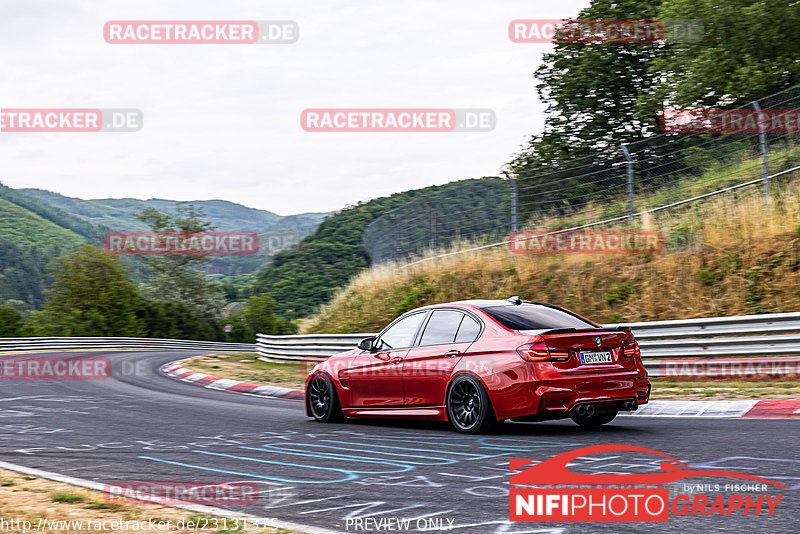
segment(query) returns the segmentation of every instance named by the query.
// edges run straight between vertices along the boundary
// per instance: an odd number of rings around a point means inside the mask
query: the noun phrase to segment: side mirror
[[[361,350],[370,352],[374,351],[374,342],[376,339],[376,337],[369,337],[363,339],[359,341],[358,348]]]

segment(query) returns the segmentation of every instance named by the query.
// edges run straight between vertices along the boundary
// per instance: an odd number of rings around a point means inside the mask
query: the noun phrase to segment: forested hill
[[[265,269],[259,273],[253,291],[257,293],[268,293],[276,302],[276,312],[290,320],[310,315],[318,306],[328,301],[335,291],[345,285],[350,278],[369,265],[369,258],[362,244],[362,238],[365,229],[371,222],[385,213],[425,194],[435,201],[471,196],[477,202],[485,198],[490,198],[496,191],[495,181],[480,179],[472,179],[398,193],[348,207],[322,222],[314,233],[289,249],[279,252]],[[502,227],[508,221],[498,219],[495,226]]]
[[[136,214],[149,206],[165,213],[174,214],[179,203],[173,200],[153,199],[148,200],[120,199],[82,200],[39,189],[13,189],[0,184],[0,301],[23,301],[19,308],[36,309],[41,307],[45,289],[49,284],[46,266],[50,259],[73,251],[85,244],[101,245],[103,236],[108,230],[137,231],[148,230],[147,226],[136,218]],[[259,233],[260,249],[258,254],[251,256],[216,257],[207,267],[220,277],[255,273],[266,265],[276,251],[295,243],[315,230],[320,221],[330,214],[324,213],[308,213],[284,216],[223,200],[191,201],[194,206],[202,209],[204,219],[223,231],[250,231]],[[141,275],[136,259],[127,257],[126,262],[135,276]]]
[[[19,300],[34,308],[41,304],[46,283],[46,265],[50,258],[70,252],[85,243],[100,244],[105,229],[92,224],[63,210],[0,184],[0,301]]]
[[[148,230],[147,226],[136,218],[136,214],[146,208],[154,208],[164,213],[175,214],[178,202],[173,200],[157,199],[140,200],[131,198],[115,199],[97,199],[87,200],[64,196],[54,192],[37,189],[20,189],[19,192],[58,207],[89,222],[120,231],[139,231]],[[330,213],[306,213],[295,215],[283,216],[264,210],[244,206],[233,202],[222,200],[198,200],[189,202],[203,211],[204,219],[216,226],[217,231],[249,231],[259,233],[287,230],[316,225]]]

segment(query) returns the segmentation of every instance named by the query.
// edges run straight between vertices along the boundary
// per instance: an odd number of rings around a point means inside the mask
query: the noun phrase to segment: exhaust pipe
[[[575,408],[575,412],[578,417],[584,418],[588,418],[593,416],[595,412],[594,406],[587,404],[580,404]]]
[[[638,402],[634,400],[629,400],[624,402],[623,407],[624,411],[636,411],[638,408]]]
[[[585,417],[589,418],[593,416],[595,412],[595,409],[593,405],[587,405],[585,411]]]

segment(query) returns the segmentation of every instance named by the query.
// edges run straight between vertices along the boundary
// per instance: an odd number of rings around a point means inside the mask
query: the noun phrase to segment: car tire
[[[461,433],[474,434],[484,431],[496,421],[488,395],[480,381],[471,375],[463,374],[457,376],[451,383],[447,393],[446,404],[449,422],[454,429]]]
[[[617,416],[618,412],[617,410],[612,410],[610,411],[606,411],[595,413],[589,417],[580,417],[576,415],[571,416],[572,420],[579,425],[586,428],[597,427],[609,423]]]
[[[308,388],[306,394],[306,401],[309,412],[316,421],[326,423],[338,422],[344,419],[341,408],[336,389],[331,379],[325,373],[318,373],[311,378],[308,384]]]

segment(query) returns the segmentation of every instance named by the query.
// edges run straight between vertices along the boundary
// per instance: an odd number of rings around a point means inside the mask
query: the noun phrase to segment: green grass
[[[15,483],[12,479],[4,478],[0,478],[0,487],[6,487],[14,485]]]
[[[69,503],[81,502],[85,500],[85,497],[81,494],[69,492],[53,492],[51,495],[52,502]]]
[[[85,506],[85,508],[90,509],[96,509],[118,511],[126,508],[125,505],[115,503],[101,502],[94,502]]]

